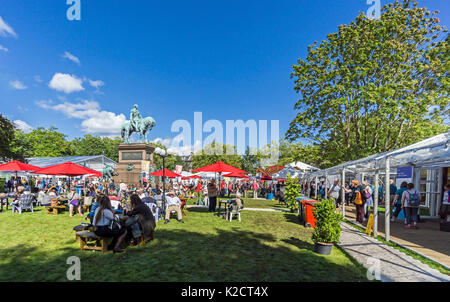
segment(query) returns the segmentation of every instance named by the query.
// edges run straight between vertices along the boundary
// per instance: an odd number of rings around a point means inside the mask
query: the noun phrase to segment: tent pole
[[[390,205],[390,157],[388,156],[385,161],[385,213],[385,236],[386,241],[390,241],[390,210],[391,212]]]
[[[318,178],[316,175],[315,180],[315,199],[319,200],[318,199]]]
[[[341,182],[342,186],[341,193],[342,213],[342,215],[345,219],[345,188],[345,169],[342,169]]]
[[[325,198],[327,198],[328,194],[328,181],[327,176],[329,175],[325,174]]]
[[[374,199],[374,237],[377,238],[378,224],[378,210],[379,192],[379,179],[378,181],[379,174],[379,170],[377,169],[375,173],[375,181],[374,188],[375,186]]]

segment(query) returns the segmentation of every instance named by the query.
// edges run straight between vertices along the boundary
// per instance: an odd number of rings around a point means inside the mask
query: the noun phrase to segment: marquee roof
[[[377,169],[384,170],[386,158],[390,157],[390,167],[394,168],[413,165],[425,167],[438,166],[450,166],[450,130],[449,132],[437,135],[414,144],[391,151],[376,154],[360,159],[348,162],[326,169],[312,172],[305,174],[305,178],[309,178],[330,175],[339,175],[344,170],[351,173],[372,172]]]
[[[72,162],[81,165],[86,162],[95,162],[100,163],[104,162],[106,164],[112,165],[116,165],[116,162],[103,155],[96,156],[85,156],[63,157],[45,157],[27,158],[28,164],[36,166],[43,168],[50,166],[61,164],[68,162]]]

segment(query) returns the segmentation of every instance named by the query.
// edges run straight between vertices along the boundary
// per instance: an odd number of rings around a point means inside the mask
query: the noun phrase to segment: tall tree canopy
[[[448,118],[449,106],[448,91],[449,53],[446,29],[439,25],[438,12],[431,13],[425,8],[418,7],[416,1],[405,0],[401,2],[397,1],[384,6],[380,20],[371,20],[361,13],[351,24],[339,26],[338,32],[329,34],[326,40],[308,47],[308,54],[305,60],[299,59],[298,65],[294,65],[291,77],[295,78],[295,89],[301,96],[294,108],[299,111],[285,136],[293,142],[300,138],[306,138],[320,145],[321,156],[332,165],[403,146],[445,131],[450,128],[443,121]]]
[[[101,155],[103,154],[107,157],[117,162],[119,157],[117,146],[121,144],[122,142],[121,138],[117,137],[113,139],[108,137],[93,136],[88,134],[81,138],[76,138],[71,142],[73,146],[74,151],[74,155],[86,156],[91,155]]]
[[[10,121],[0,113],[0,138],[1,136],[0,143],[0,158],[4,159],[9,158],[12,156],[10,145],[14,138],[14,126],[12,122]]]
[[[242,165],[241,158],[236,151],[236,147],[224,144],[214,142],[209,145],[205,146],[202,150],[198,151],[193,157],[193,169],[195,169],[221,161],[232,166],[237,168],[242,169]],[[234,150],[234,155],[226,155],[226,150],[230,150],[230,148]],[[222,150],[222,152],[217,152],[218,150]]]

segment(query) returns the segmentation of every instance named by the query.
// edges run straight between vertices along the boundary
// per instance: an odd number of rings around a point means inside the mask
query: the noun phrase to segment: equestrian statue
[[[112,176],[117,176],[120,174],[117,172],[115,172],[115,170],[112,166],[106,165],[102,172],[103,176],[103,178],[105,181],[109,181],[114,177]]]
[[[138,110],[138,105],[135,104],[131,112],[130,117],[130,121],[125,122],[122,126],[121,131],[121,136],[125,143],[130,143],[130,137],[132,133],[139,133],[139,142],[149,143],[147,136],[147,134],[156,124],[155,120],[151,117],[143,118],[142,117]],[[144,137],[144,140],[141,138]]]

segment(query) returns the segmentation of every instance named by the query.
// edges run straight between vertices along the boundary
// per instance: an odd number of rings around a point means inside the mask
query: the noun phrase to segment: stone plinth
[[[115,171],[120,174],[114,177],[114,181],[117,185],[121,183],[124,183],[130,186],[134,186],[138,187],[140,184],[140,173],[143,171],[149,172],[151,164],[153,166],[153,153],[155,149],[151,144],[139,143],[133,144],[122,144],[117,147],[119,151],[119,162]]]

